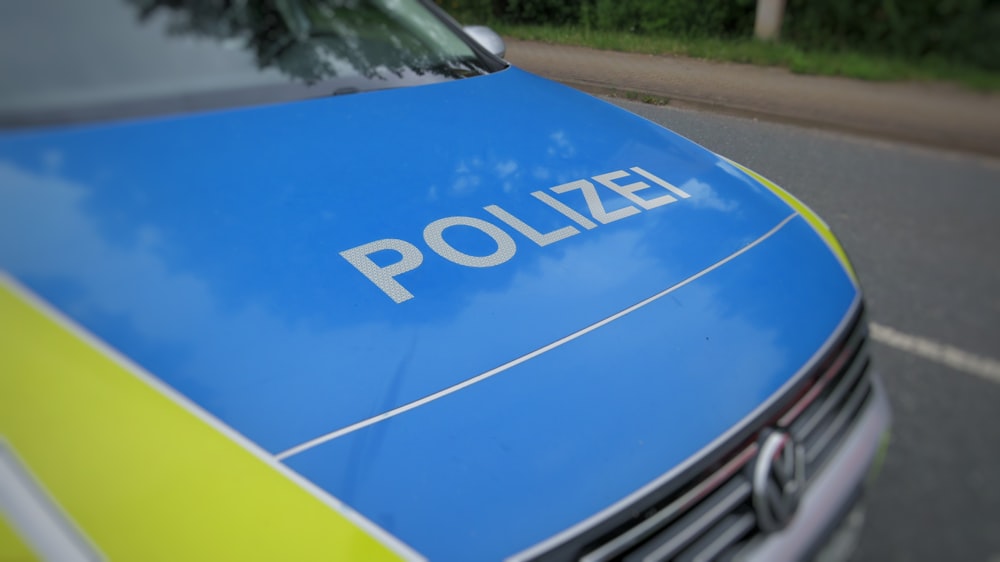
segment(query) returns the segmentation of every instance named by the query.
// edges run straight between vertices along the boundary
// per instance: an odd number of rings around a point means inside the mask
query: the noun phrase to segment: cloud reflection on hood
[[[270,449],[293,444],[265,439],[273,420],[254,413],[272,411],[302,439],[311,437],[317,424],[333,429],[481,372],[482,358],[495,344],[497,333],[489,319],[503,316],[530,318],[542,308],[562,326],[582,326],[594,320],[590,304],[606,295],[628,290],[629,282],[638,276],[671,277],[663,261],[647,253],[649,243],[640,225],[542,253],[516,271],[504,285],[464,294],[455,313],[420,323],[355,322],[341,327],[324,326],[309,318],[276,314],[262,302],[249,298],[222,306],[213,285],[195,272],[176,268],[170,259],[171,240],[153,223],[135,225],[129,238],[110,239],[103,231],[101,211],[92,207],[88,187],[53,173],[33,173],[7,162],[0,163],[0,263],[45,295],[50,287],[59,287],[57,306],[126,353],[164,379]],[[551,341],[571,330],[553,333],[550,323],[525,322],[521,330],[503,333],[507,348],[531,351],[542,341]],[[713,310],[712,290],[706,289],[702,303],[684,303],[704,309],[706,321],[725,322],[729,311]],[[747,340],[759,358],[770,342],[758,332],[748,331]],[[326,397],[323,409],[301,399],[306,395]]]

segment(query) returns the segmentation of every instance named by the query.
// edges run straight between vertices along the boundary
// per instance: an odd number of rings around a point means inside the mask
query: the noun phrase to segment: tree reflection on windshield
[[[506,68],[504,62],[475,47],[439,15],[434,5],[418,0],[86,0],[33,0],[24,2],[0,2],[0,127],[7,128],[173,114],[270,103],[282,103],[324,96],[433,83],[484,74]]]
[[[172,34],[189,34],[240,43],[253,54],[260,69],[275,68],[290,77],[311,84],[334,77],[359,76],[370,79],[402,78],[408,71],[422,75],[429,72],[455,78],[481,74],[486,71],[472,50],[418,3],[398,0],[247,0],[240,2],[229,0],[126,0],[138,9],[140,20],[145,22],[156,14],[165,13],[169,16],[168,31]]]

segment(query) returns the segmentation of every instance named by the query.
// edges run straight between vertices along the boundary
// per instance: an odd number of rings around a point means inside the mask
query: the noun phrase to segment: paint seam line
[[[6,271],[0,268],[0,284],[51,320],[120,367],[172,401],[191,414],[238,445],[349,521],[406,560],[426,560],[418,552],[333,496],[282,463],[267,451],[161,380],[103,341],[27,288]]]
[[[891,327],[872,322],[870,326],[870,332],[873,340],[888,346],[943,365],[967,374],[974,375],[995,383],[1000,383],[1000,361],[966,351],[956,347],[929,339],[905,333]]]
[[[414,401],[407,403],[385,412],[325,434],[290,448],[275,455],[276,460],[282,461],[322,444],[367,427],[394,417],[483,381],[538,356],[548,352],[625,316],[689,284],[742,255],[774,235],[799,214],[795,211],[764,234],[740,249],[712,265],[658,293],[651,296],[616,313],[537,349],[471,378]]]

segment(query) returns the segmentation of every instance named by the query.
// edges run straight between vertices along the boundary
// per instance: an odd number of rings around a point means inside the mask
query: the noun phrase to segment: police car
[[[829,227],[787,192],[746,168],[619,108],[514,68],[502,60],[502,40],[480,27],[465,33],[432,3],[414,0],[188,2],[181,0],[36,0],[0,6],[0,519],[0,559],[93,560],[788,560],[840,554],[856,523],[865,476],[876,463],[890,420],[885,393],[869,362],[862,296],[855,273]]]

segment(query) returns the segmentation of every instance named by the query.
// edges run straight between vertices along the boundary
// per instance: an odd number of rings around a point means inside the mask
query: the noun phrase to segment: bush
[[[788,0],[783,35],[785,39],[806,48],[845,49],[880,53],[910,58],[938,58],[959,61],[989,69],[1000,70],[1000,0],[855,0],[848,2],[841,0]]]
[[[699,1],[683,0],[593,0],[594,27],[606,30],[622,30],[654,34],[666,34],[686,36],[711,36],[722,37],[745,36],[752,32],[755,0],[703,0]]]
[[[579,24],[582,5],[582,0],[507,0],[506,6],[501,15],[505,21],[512,23],[535,23],[542,22],[555,25]]]
[[[686,35],[717,36],[748,35],[752,30],[755,0],[438,0],[439,4],[458,17],[486,19],[508,23],[544,25],[583,25],[594,29],[632,31],[642,33],[665,33]]]
[[[486,24],[498,19],[494,15],[494,5],[498,0],[434,0],[438,5],[463,24],[471,25]]]
[[[584,0],[436,0],[437,4],[465,23],[487,23],[493,21],[508,23],[549,25],[570,25],[579,23]]]

